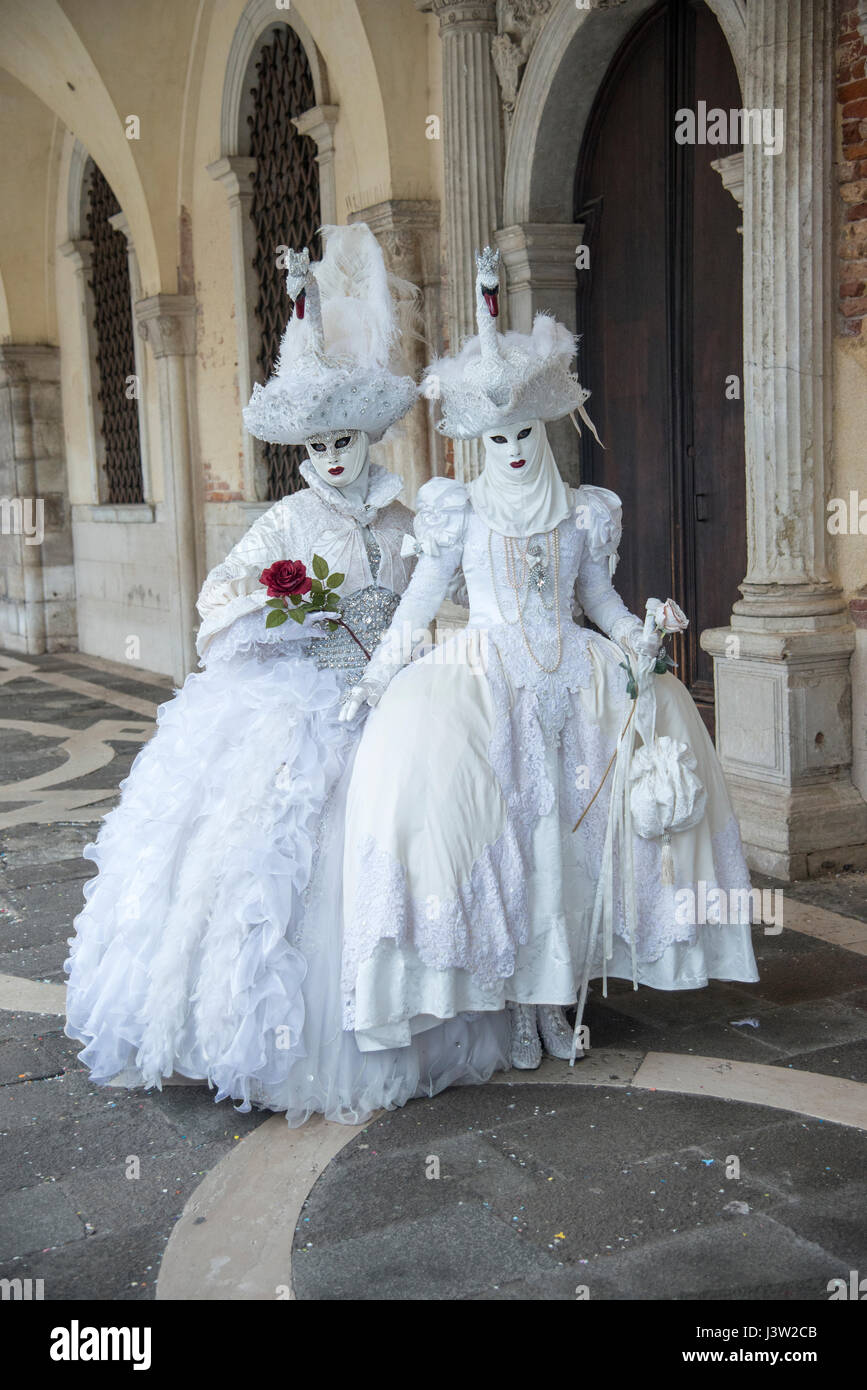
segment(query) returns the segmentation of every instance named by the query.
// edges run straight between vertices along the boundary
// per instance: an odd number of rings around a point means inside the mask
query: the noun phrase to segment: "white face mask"
[[[347,488],[358,480],[368,460],[368,436],[364,431],[344,430],[321,432],[304,442],[308,455],[319,476],[329,485],[339,489]]]
[[[494,429],[482,436],[485,454],[485,466],[480,475],[468,485],[474,509],[491,530],[506,536],[528,536],[550,531],[571,514],[569,493],[559,473],[548,441],[544,421],[533,419]]]
[[[546,437],[541,422],[532,420],[513,425],[484,436],[486,466],[498,480],[509,486],[516,484],[521,485],[532,481],[538,473],[543,456]]]

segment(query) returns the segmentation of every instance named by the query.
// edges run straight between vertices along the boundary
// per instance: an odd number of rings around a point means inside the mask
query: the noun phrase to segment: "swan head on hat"
[[[286,290],[293,304],[295,318],[309,323],[308,332],[314,351],[322,352],[324,344],[320,295],[318,283],[311,267],[309,252],[306,248],[300,252],[289,249],[286,255]]]
[[[477,322],[480,331],[499,315],[499,270],[500,252],[487,245],[482,252],[476,252],[477,276],[476,280]]]
[[[476,254],[476,316],[478,328],[479,357],[467,366],[466,376],[469,383],[482,389],[496,405],[505,405],[510,398],[511,388],[496,321],[499,314],[499,275],[500,253],[488,246]]]

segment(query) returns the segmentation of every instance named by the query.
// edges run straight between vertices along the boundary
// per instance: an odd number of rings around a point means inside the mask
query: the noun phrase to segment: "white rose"
[[[689,621],[683,612],[673,599],[669,598],[662,604],[656,615],[656,624],[666,635],[685,631],[689,625]]]

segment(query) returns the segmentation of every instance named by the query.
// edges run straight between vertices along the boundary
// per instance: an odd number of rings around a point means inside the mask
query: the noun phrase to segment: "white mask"
[[[483,437],[486,465],[495,480],[507,487],[517,486],[522,487],[533,481],[538,476],[547,436],[540,421],[527,421],[500,429]]]
[[[369,439],[365,432],[345,429],[323,432],[311,437],[305,443],[308,455],[319,476],[329,485],[339,489],[349,488],[359,480],[368,462]]]
[[[556,466],[543,421],[530,420],[494,429],[484,435],[485,466],[481,474],[469,486],[474,509],[491,530],[503,535],[526,536],[551,531],[570,514],[569,494]]]

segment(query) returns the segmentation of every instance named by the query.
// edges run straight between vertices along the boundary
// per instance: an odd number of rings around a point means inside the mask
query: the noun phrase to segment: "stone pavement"
[[[565,1064],[547,1063],[541,1073],[511,1073],[488,1087],[460,1089],[373,1120],[360,1134],[322,1123],[288,1135],[279,1116],[239,1115],[198,1086],[168,1086],[160,1095],[94,1087],[62,1031],[62,965],[89,864],[79,858],[171,688],[161,677],[75,655],[0,656],[0,1278],[43,1278],[46,1299],[152,1299],[167,1240],[173,1257],[164,1297],[272,1298],[290,1277],[297,1298],[575,1299],[585,1287],[591,1299],[827,1299],[827,1280],[867,1267],[864,1208],[867,1072],[867,894],[862,873],[784,887],[785,927],[780,935],[754,934],[762,980],[671,995],[611,982],[607,1000],[595,988],[587,1012],[594,1052],[570,1075]],[[271,1236],[280,1274],[247,1248],[248,1273],[234,1285],[236,1173],[246,1195],[286,1223]],[[685,1095],[687,1069],[713,1057],[714,1094]],[[799,1084],[789,1111],[769,1080],[785,1072]],[[218,1293],[208,1286],[215,1264],[226,1270]],[[650,1057],[656,1070],[651,1085],[638,1083]],[[141,1176],[125,1176],[137,1156]]]
[[[82,886],[94,866],[80,857],[152,726],[158,703],[172,695],[171,681],[66,654],[33,658],[0,654],[0,1004],[0,1075],[0,1278],[45,1279],[45,1299],[152,1299],[163,1250],[184,1203],[206,1173],[268,1116],[238,1114],[228,1105],[215,1106],[206,1086],[167,1087],[161,1094],[95,1087],[75,1060],[80,1046],[64,1036],[62,1014],[40,1014],[14,1007],[17,979],[61,985],[73,918],[82,906]],[[126,1177],[134,1157],[140,1159],[140,1177]]]

